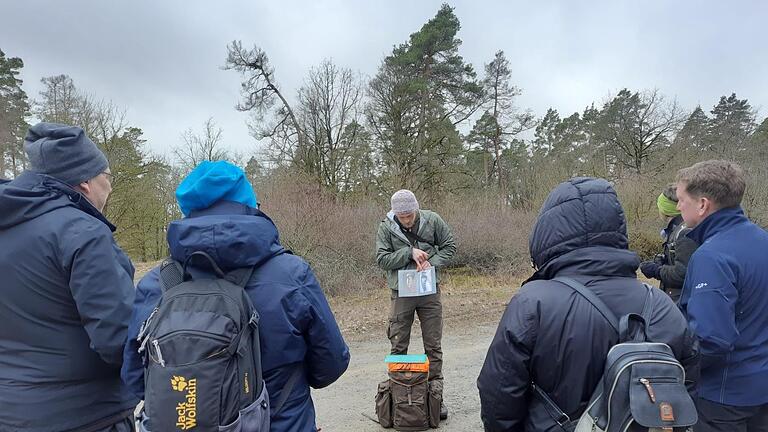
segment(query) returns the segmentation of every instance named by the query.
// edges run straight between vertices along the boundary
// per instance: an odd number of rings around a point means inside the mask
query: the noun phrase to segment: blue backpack
[[[675,357],[670,347],[666,344],[647,341],[646,328],[650,325],[653,311],[653,297],[655,288],[645,285],[648,291],[642,315],[631,313],[618,318],[611,311],[592,291],[572,279],[557,276],[554,280],[567,285],[591,303],[610,324],[619,336],[618,343],[609,350],[602,378],[595,389],[584,413],[577,419],[571,419],[543,390],[533,383],[532,388],[534,395],[542,403],[556,427],[547,430],[561,430],[567,432],[635,432],[684,430],[696,423],[698,419],[695,406],[685,386],[685,369]]]

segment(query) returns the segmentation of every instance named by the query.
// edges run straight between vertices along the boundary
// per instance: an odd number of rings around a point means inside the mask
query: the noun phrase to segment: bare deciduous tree
[[[214,123],[213,118],[209,118],[203,125],[203,129],[201,134],[196,134],[191,128],[184,131],[181,136],[183,143],[179,146],[173,148],[173,152],[182,167],[186,172],[190,171],[200,163],[205,160],[212,161],[224,160],[229,159],[230,155],[228,151],[222,147],[222,142],[223,130]]]
[[[317,178],[318,182],[336,192],[341,191],[350,179],[353,164],[352,157],[360,155],[354,151],[357,146],[361,145],[360,138],[364,135],[361,123],[361,101],[363,94],[361,80],[349,69],[340,69],[329,60],[324,60],[318,67],[311,70],[305,85],[298,91],[298,116],[307,137],[306,154],[300,155],[302,159],[310,163],[307,167],[310,174]]]

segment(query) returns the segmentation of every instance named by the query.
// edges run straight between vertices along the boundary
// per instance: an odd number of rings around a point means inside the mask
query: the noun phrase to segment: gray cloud
[[[255,43],[267,51],[276,69],[278,81],[291,96],[301,84],[309,68],[326,58],[369,76],[374,75],[383,57],[435,14],[441,2],[284,1],[280,2],[228,1],[153,1],[111,2],[38,0],[5,2],[0,15],[0,47],[9,55],[24,59],[23,84],[30,97],[38,97],[40,77],[66,73],[82,89],[127,108],[130,124],[143,128],[152,150],[163,153],[180,141],[180,132],[189,127],[196,129],[211,115],[224,130],[225,145],[249,153],[256,145],[245,127],[246,115],[233,110],[239,96],[239,78],[234,72],[221,70],[227,42],[240,38],[247,47]],[[720,96],[735,92],[761,110],[768,102],[768,58],[764,50],[768,29],[764,24],[768,2],[673,2],[658,0],[642,2],[525,2],[461,0],[452,3],[461,22],[462,55],[480,71],[496,50],[503,48],[511,62],[515,83],[525,91],[518,103],[540,116],[551,106],[566,115],[600,101],[624,87],[635,89],[659,88],[667,97],[675,97],[688,110],[699,104],[708,112]]]

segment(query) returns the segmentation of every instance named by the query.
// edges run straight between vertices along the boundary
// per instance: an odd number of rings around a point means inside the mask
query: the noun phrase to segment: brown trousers
[[[420,320],[424,350],[429,359],[430,364],[429,371],[429,380],[437,379],[442,380],[442,351],[441,344],[443,324],[442,315],[442,306],[439,288],[438,293],[426,296],[400,298],[397,291],[391,290],[391,303],[387,335],[391,343],[391,354],[407,354],[410,340],[411,330],[414,319],[414,313],[417,313]]]

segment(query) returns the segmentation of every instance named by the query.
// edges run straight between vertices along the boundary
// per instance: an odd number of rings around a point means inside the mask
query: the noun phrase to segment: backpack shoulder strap
[[[641,314],[631,313],[621,317],[619,326],[620,332],[619,342],[623,342],[628,341],[643,342],[648,340],[647,331],[651,324],[653,309],[653,293],[655,288],[647,284],[642,284],[647,291],[644,305]]]
[[[646,326],[650,326],[654,310],[653,299],[653,293],[655,288],[647,283],[643,283],[643,285],[648,291],[642,313],[642,317],[645,319]]]
[[[619,320],[616,316],[598,296],[596,295],[582,284],[568,277],[557,277],[552,280],[554,280],[564,284],[571,288],[588,301],[601,313],[611,326],[617,333],[620,333],[619,328]]]
[[[277,403],[272,411],[272,418],[280,412],[292,391],[299,378],[303,372],[303,366],[300,364],[292,373],[286,383],[281,392],[281,396]]]
[[[257,266],[250,266],[236,269],[226,274],[225,279],[243,288],[247,285],[256,267]]]
[[[181,264],[170,257],[168,257],[161,263],[160,272],[160,279],[162,291],[165,292],[174,287],[180,284],[184,281],[183,276],[183,269]]]
[[[261,262],[249,267],[238,268],[229,272],[225,275],[225,279],[243,288],[245,288],[250,280],[252,275],[256,268],[260,267],[264,261]],[[283,254],[288,254],[293,255],[292,251],[285,249],[283,249],[270,256],[270,259]]]

